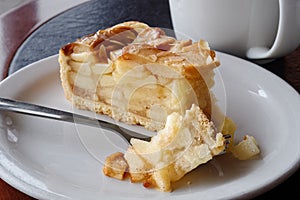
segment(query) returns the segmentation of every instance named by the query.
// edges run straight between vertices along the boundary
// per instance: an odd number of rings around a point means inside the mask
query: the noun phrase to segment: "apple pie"
[[[78,108],[109,116],[116,120],[131,124],[141,125],[150,130],[157,131],[157,135],[153,136],[150,142],[143,141],[138,139],[132,139],[126,152],[118,152],[108,156],[104,164],[103,171],[105,175],[122,180],[128,173],[132,182],[143,182],[145,187],[154,187],[162,191],[172,191],[172,182],[178,180],[199,165],[207,162],[224,151],[227,146],[224,142],[224,133],[231,136],[227,151],[232,151],[237,158],[247,159],[259,153],[256,141],[252,137],[248,137],[237,146],[233,146],[234,133],[236,128],[234,122],[216,109],[215,98],[211,91],[214,84],[214,69],[220,65],[215,53],[204,40],[194,42],[190,40],[179,40],[167,35],[162,29],[150,27],[146,24],[139,22],[132,21],[122,23],[79,39],[62,47],[59,52],[60,74],[62,85],[66,98]],[[222,126],[217,126],[212,122],[213,115],[216,110],[223,120]]]
[[[208,43],[203,40],[196,42],[189,40],[177,40],[173,37],[167,36],[162,29],[150,27],[144,23],[131,21],[122,23],[79,39],[62,47],[59,52],[60,75],[65,95],[77,108],[90,110],[94,112],[107,115],[116,120],[131,124],[141,125],[150,130],[157,131],[164,128],[167,116],[174,112],[182,114],[194,104],[200,107],[209,119],[212,113],[213,98],[210,91],[214,83],[214,70],[219,64],[214,51],[210,49]]]

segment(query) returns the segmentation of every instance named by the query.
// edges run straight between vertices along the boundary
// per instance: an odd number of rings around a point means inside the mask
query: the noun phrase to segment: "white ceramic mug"
[[[203,39],[209,42],[210,46],[215,50],[233,54],[240,57],[246,57],[252,59],[267,59],[278,58],[287,55],[297,48],[300,43],[300,0],[169,0],[170,5],[170,9],[174,31],[180,33],[187,35],[196,40]]]

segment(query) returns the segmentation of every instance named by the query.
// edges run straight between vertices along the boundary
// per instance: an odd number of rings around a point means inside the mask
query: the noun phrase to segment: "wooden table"
[[[123,21],[132,20],[138,20],[143,21],[153,26],[172,28],[167,0],[138,1],[136,5],[133,0],[116,0],[112,1],[104,0],[87,2],[69,10],[66,10],[86,0],[54,0],[49,1],[29,0],[24,5],[0,18],[0,47],[1,51],[0,60],[0,79],[3,79],[28,64],[43,58],[57,53],[57,51],[62,45],[79,37]],[[286,81],[300,93],[300,45],[295,51],[283,58],[278,59],[262,66],[274,73]],[[280,196],[287,196],[291,199],[300,199],[300,171],[298,170],[284,182],[265,194],[259,196],[254,199],[271,199]],[[33,198],[17,190],[0,179],[0,200],[25,199],[33,199]],[[151,7],[151,10],[144,8]],[[54,16],[61,12],[61,15]],[[125,11],[124,7],[128,8]]]

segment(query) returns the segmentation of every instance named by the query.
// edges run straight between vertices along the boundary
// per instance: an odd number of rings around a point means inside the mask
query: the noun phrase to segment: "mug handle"
[[[265,47],[253,47],[248,50],[246,56],[250,59],[267,59],[278,58],[284,56],[289,53],[295,50],[298,46],[300,42],[300,23],[299,15],[297,17],[297,11],[300,7],[300,0],[279,0],[279,21],[277,33],[275,40],[271,48]]]

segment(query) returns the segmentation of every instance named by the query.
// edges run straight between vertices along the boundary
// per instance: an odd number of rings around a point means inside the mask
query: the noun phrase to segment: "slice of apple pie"
[[[90,110],[97,113],[108,115],[114,119],[130,124],[136,124],[141,125],[150,130],[159,132],[148,142],[135,139],[131,139],[131,145],[125,153],[116,153],[107,157],[103,170],[106,175],[119,179],[123,179],[126,172],[130,174],[132,182],[143,182],[146,187],[153,186],[163,191],[172,191],[171,183],[180,179],[186,174],[201,164],[205,163],[225,149],[223,134],[230,134],[232,145],[235,128],[234,123],[222,113],[218,113],[223,119],[223,127],[218,125],[219,132],[211,120],[215,106],[215,97],[210,91],[214,84],[214,69],[220,65],[214,51],[210,49],[208,43],[203,40],[196,42],[189,40],[178,40],[165,34],[162,29],[150,27],[144,23],[131,21],[119,24],[79,39],[62,47],[59,52],[60,74],[63,88],[66,98],[74,104],[77,108]],[[253,149],[256,144],[253,140],[246,140],[236,148],[229,146],[228,150],[233,149],[240,158],[247,158],[255,154],[237,154],[241,150]]]
[[[141,125],[150,130],[157,131],[164,128],[167,116],[174,112],[182,114],[194,104],[198,104],[205,114],[210,118],[212,110],[213,99],[209,90],[213,85],[214,74],[213,69],[220,65],[215,53],[210,49],[207,42],[203,40],[194,43],[190,40],[178,40],[165,34],[161,28],[153,28],[143,23],[137,22],[125,22],[104,30],[100,30],[94,34],[81,38],[61,48],[59,52],[60,73],[62,84],[66,98],[72,102],[75,106],[81,109],[87,109],[99,113],[108,115],[116,120],[122,121],[129,124],[136,124]]]

